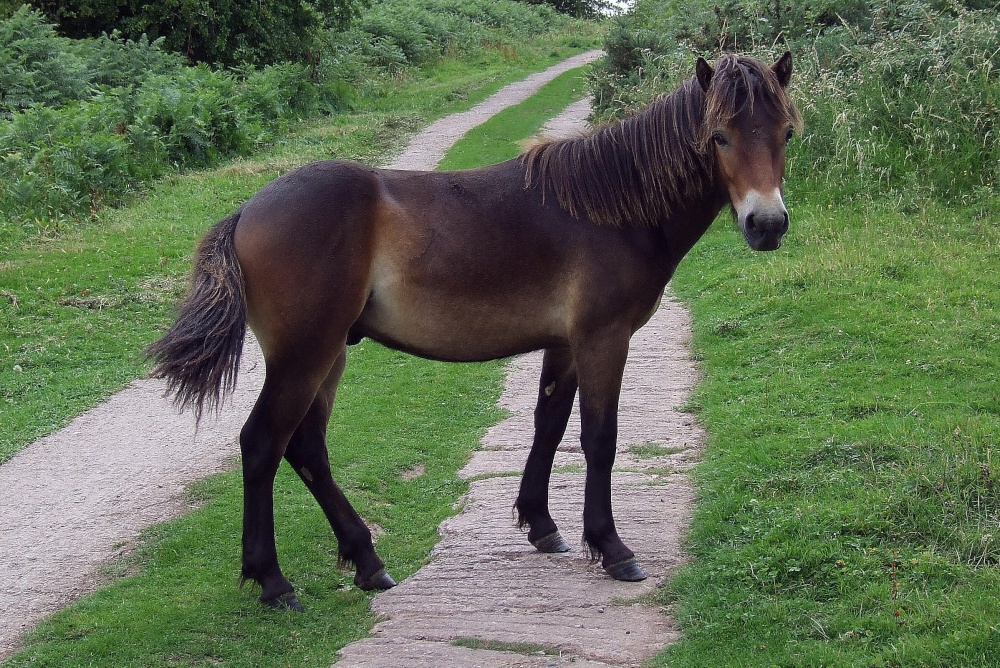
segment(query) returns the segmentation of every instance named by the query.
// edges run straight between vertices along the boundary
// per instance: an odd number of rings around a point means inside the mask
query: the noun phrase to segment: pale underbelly
[[[472,300],[432,296],[389,299],[385,295],[380,299],[371,299],[350,333],[355,337],[366,336],[389,346],[427,358],[449,361],[482,361],[501,358],[533,350],[566,344],[568,339],[560,307],[537,300],[523,299],[507,301]]]

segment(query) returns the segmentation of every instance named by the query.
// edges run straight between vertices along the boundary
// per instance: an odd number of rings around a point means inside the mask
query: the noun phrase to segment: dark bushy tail
[[[145,356],[155,362],[151,377],[167,379],[167,394],[174,394],[174,402],[181,410],[193,405],[198,421],[206,405],[211,410],[217,410],[225,395],[232,392],[235,385],[247,326],[245,293],[242,272],[235,253],[234,234],[240,215],[238,211],[214,225],[202,240],[197,251],[191,281],[191,293],[179,304],[177,320],[163,337],[146,348]]]

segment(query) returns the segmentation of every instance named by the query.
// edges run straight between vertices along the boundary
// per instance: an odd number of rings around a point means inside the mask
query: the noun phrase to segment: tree
[[[255,0],[249,3],[238,0],[164,0],[154,3],[136,0],[28,0],[57,25],[61,34],[71,37],[87,37],[118,31],[124,38],[137,39],[145,33],[150,39],[164,37],[164,48],[184,54],[191,62],[207,62],[230,66],[244,64],[259,66],[277,62],[307,60],[315,56],[317,36],[326,28],[344,28],[355,14],[362,0]]]

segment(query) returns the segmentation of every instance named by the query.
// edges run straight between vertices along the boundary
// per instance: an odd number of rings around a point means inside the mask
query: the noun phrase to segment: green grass
[[[824,204],[795,206],[788,243],[774,254],[753,254],[728,222],[720,220],[683,263],[672,285],[693,310],[696,352],[706,376],[691,404],[710,432],[705,462],[697,469],[700,502],[688,545],[695,558],[664,591],[664,600],[676,603],[685,639],[658,657],[657,666],[703,666],[710,654],[713,666],[1000,666],[1000,273],[1000,206],[954,211],[933,204],[908,216],[884,206],[850,209]]]
[[[276,536],[281,563],[307,610],[306,614],[274,613],[260,605],[253,587],[237,590],[242,478],[235,472],[200,482],[191,493],[203,508],[145,532],[136,551],[106,571],[107,586],[47,619],[28,639],[24,650],[4,663],[5,668],[30,665],[67,666],[329,666],[341,646],[365,635],[373,622],[368,595],[354,588],[351,573],[337,570],[336,544],[321,511],[289,468],[283,465],[276,483]],[[48,418],[54,424],[96,398],[83,390],[95,375],[105,374],[108,393],[143,369],[133,356],[166,322],[198,234],[294,160],[318,156],[338,146],[338,154],[381,159],[418,114],[432,115],[449,86],[442,81],[437,94],[410,115],[357,116],[307,130],[267,158],[165,183],[142,205],[107,214],[101,230],[85,229],[20,250],[3,275],[30,276],[42,291],[19,288],[18,304],[7,317],[20,328],[45,332],[38,360],[56,360],[37,364],[20,343],[20,378],[36,377],[43,368],[53,384],[13,394],[21,414],[21,431],[3,426],[20,443],[48,427],[32,421],[31,411],[44,408],[46,398],[67,396]],[[451,365],[416,359],[367,341],[353,348],[329,430],[331,465],[340,484],[365,519],[377,525],[378,551],[397,580],[422,566],[438,537],[436,530],[467,486],[455,477],[484,430],[501,416],[496,406],[502,381],[502,364]],[[466,106],[507,80],[552,61],[557,53],[504,70],[486,87],[465,71],[450,86],[465,91],[466,100],[452,102]],[[410,93],[427,84],[414,80]]]
[[[556,115],[572,102],[583,98],[586,94],[586,73],[590,68],[584,67],[567,71],[544,86],[534,95],[524,102],[500,112],[488,121],[470,131],[452,149],[439,165],[439,169],[463,169],[484,164],[491,164],[517,157],[524,149],[525,140],[539,131],[546,121]]]

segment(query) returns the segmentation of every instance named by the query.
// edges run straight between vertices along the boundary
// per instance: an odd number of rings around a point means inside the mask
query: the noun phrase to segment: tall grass
[[[690,3],[682,9],[672,0],[639,1],[635,11],[610,30],[606,48],[610,56],[595,69],[594,86],[600,115],[610,117],[629,112],[692,74],[694,55],[712,56],[723,50],[736,50],[772,60],[789,48],[797,59],[792,91],[807,121],[805,134],[790,152],[789,187],[835,199],[889,197],[914,209],[927,198],[962,204],[985,200],[996,193],[1000,169],[1000,139],[997,126],[1000,103],[1000,17],[995,6],[984,10],[917,0],[895,3],[858,3],[826,7],[805,2],[764,4],[733,0],[725,8],[703,2]]]

